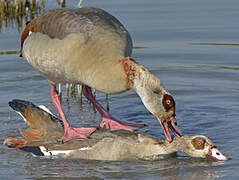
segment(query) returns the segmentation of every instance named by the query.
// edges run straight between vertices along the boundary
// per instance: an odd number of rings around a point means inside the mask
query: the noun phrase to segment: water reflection
[[[44,0],[39,1],[33,0],[4,0],[0,1],[0,30],[8,28],[13,28],[16,26],[19,33],[21,32],[23,27],[24,27],[26,22],[34,18],[35,17],[44,10],[45,3]]]
[[[188,43],[191,45],[199,45],[214,46],[239,46],[239,44],[237,43],[215,43],[211,42],[213,43]]]
[[[66,6],[66,1],[64,0],[56,0],[57,4],[61,6],[61,8],[65,8]]]
[[[180,179],[214,179],[223,177],[225,175],[221,172],[217,172],[219,166],[223,165],[219,162],[208,160],[204,160],[195,158],[185,157],[170,158],[154,161],[134,161],[130,162],[118,161],[111,162],[105,161],[97,161],[89,160],[91,161],[76,159],[65,159],[64,160],[58,158],[54,159],[43,158],[41,159],[29,157],[29,159],[25,159],[24,166],[25,171],[29,174],[35,179],[43,179],[72,178],[76,177],[79,179],[95,179],[99,178],[106,179],[113,179],[117,178],[124,179],[142,179],[153,178],[151,179],[160,178],[173,180]]]
[[[19,49],[17,52],[17,50],[15,51],[0,51],[0,55],[5,55],[16,54],[20,54],[20,53]]]
[[[46,177],[34,178],[37,180],[102,180],[104,179],[100,178],[92,176],[93,177]]]

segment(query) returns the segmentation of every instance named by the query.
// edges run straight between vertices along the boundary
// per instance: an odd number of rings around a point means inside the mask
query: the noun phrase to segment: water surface
[[[0,145],[0,175],[1,179],[102,179],[219,179],[238,179],[239,161],[238,155],[239,151],[238,131],[239,121],[238,117],[239,113],[239,45],[238,25],[239,9],[239,2],[235,0],[222,1],[214,0],[209,1],[203,0],[197,2],[188,0],[172,1],[161,0],[153,1],[134,0],[126,1],[89,0],[83,2],[83,6],[93,6],[102,8],[108,11],[119,19],[129,31],[136,47],[133,52],[133,57],[157,76],[174,96],[177,106],[177,121],[183,133],[189,135],[202,134],[210,137],[220,150],[231,159],[225,162],[217,162],[193,158],[180,153],[178,157],[164,160],[149,162],[145,161],[135,162],[112,162],[35,158],[28,154]],[[8,107],[8,102],[15,98],[28,100],[37,104],[44,104],[49,107],[55,112],[53,105],[51,104],[49,83],[25,61],[16,54],[7,54],[1,53],[0,58],[0,99],[1,143],[8,135],[19,136],[19,130],[26,128],[26,126],[20,117]],[[141,130],[149,133],[161,139],[165,138],[158,122],[146,109],[137,95],[130,91],[122,94],[110,96],[110,111],[117,119],[132,122],[144,123],[149,126]],[[70,122],[75,125],[82,126],[99,124],[100,118],[99,113],[95,114],[90,105],[83,98],[83,106],[79,105],[78,101],[67,97],[64,90],[63,97],[63,107]],[[20,50],[20,39],[19,28],[13,22],[13,26],[2,28],[0,34],[0,52]],[[55,1],[48,1],[45,5],[45,10],[59,7]],[[77,1],[66,1],[66,7],[72,8],[76,6]],[[104,94],[97,93],[97,99],[105,106]]]

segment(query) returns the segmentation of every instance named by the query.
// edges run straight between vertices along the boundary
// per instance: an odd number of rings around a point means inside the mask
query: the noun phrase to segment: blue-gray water
[[[174,96],[177,106],[177,121],[183,133],[189,135],[202,134],[210,137],[220,150],[231,159],[225,162],[216,162],[192,158],[180,153],[178,157],[165,160],[149,162],[145,161],[137,162],[109,162],[74,160],[35,158],[30,155],[14,149],[9,149],[0,144],[0,179],[7,179],[107,179],[207,179],[239,179],[239,160],[238,156],[239,150],[239,64],[239,46],[231,44],[239,44],[239,1],[235,0],[222,1],[218,0],[202,0],[198,1],[184,0],[173,1],[163,0],[133,0],[129,1],[85,0],[82,6],[94,6],[102,8],[108,11],[119,19],[129,31],[134,41],[134,46],[146,48],[134,48],[133,57],[160,78],[164,84]],[[25,61],[16,54],[10,55],[0,55],[0,122],[1,142],[9,135],[18,136],[20,130],[26,127],[22,119],[8,107],[8,101],[17,98],[31,101],[37,104],[44,104],[48,106],[55,112],[49,95],[50,87],[47,81]],[[132,122],[141,122],[148,124],[148,128],[141,129],[161,139],[165,138],[158,122],[145,108],[137,95],[130,91],[119,95],[110,96],[110,111],[117,119]],[[71,97],[68,102],[64,91],[63,100],[63,107],[71,123],[78,126],[99,124],[100,118],[99,114],[95,114],[84,98],[82,108]],[[10,51],[20,49],[20,36],[16,26],[1,29],[0,36],[0,51]],[[55,1],[47,1],[45,10],[59,7]],[[97,92],[97,99],[105,106],[104,95]],[[69,0],[65,5],[71,8],[77,5],[77,1]]]

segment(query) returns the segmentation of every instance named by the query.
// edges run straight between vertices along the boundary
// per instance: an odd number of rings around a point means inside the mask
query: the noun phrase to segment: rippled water
[[[145,1],[139,0],[125,1],[85,0],[82,6],[94,6],[102,8],[113,14],[124,24],[131,34],[136,47],[133,53],[133,57],[160,78],[164,84],[174,96],[177,104],[177,120],[183,133],[189,135],[202,134],[210,137],[220,150],[231,159],[225,162],[215,162],[206,160],[191,158],[181,153],[177,158],[149,162],[145,161],[135,162],[111,162],[34,158],[28,154],[0,145],[0,179],[132,179],[238,179],[239,161],[238,155],[239,151],[238,131],[239,121],[239,45],[238,25],[239,9],[239,1],[233,0],[223,1],[213,0],[209,1],[205,0],[197,1],[182,0],[178,1],[154,0]],[[26,127],[21,118],[8,107],[8,101],[17,98],[31,101],[37,104],[44,104],[48,106],[54,111],[49,94],[50,89],[48,82],[34,69],[16,54],[0,55],[0,100],[1,142],[9,135],[18,136],[20,130]],[[165,138],[158,122],[145,108],[136,94],[131,91],[118,95],[110,96],[110,111],[117,119],[132,122],[142,122],[148,124],[147,128],[141,129],[161,139]],[[63,107],[71,123],[77,125],[91,125],[98,124],[100,120],[100,115],[95,113],[83,98],[83,107],[79,105],[77,100],[67,98],[64,91]],[[20,49],[20,37],[16,26],[1,29],[0,35],[0,51],[15,51]],[[46,2],[45,10],[59,7],[54,1]],[[105,99],[103,94],[97,93],[97,99],[105,106]],[[66,6],[71,8],[76,5],[77,1],[67,1]]]

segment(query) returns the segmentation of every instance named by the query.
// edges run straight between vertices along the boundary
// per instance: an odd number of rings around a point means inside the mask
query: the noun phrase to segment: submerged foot
[[[65,128],[65,133],[63,137],[62,136],[62,141],[65,142],[70,141],[70,140],[79,138],[83,139],[91,135],[96,129],[95,127],[82,127],[78,128],[72,127],[71,126],[66,129]]]
[[[103,128],[104,126],[108,129],[113,131],[114,130],[121,130],[119,129],[133,131],[137,129],[142,128],[146,126],[145,124],[137,124],[122,122],[109,117],[103,117],[103,119],[101,123],[100,122],[100,127]]]

